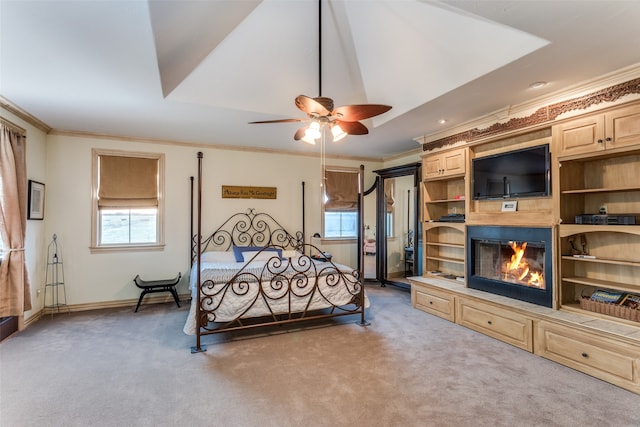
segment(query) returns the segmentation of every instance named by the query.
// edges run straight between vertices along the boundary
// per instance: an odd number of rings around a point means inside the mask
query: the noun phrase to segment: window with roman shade
[[[358,197],[358,171],[345,171],[327,170],[325,174],[325,193],[326,197],[325,208],[326,211],[357,211]]]
[[[152,158],[130,157],[103,155],[99,157],[99,168],[100,172],[98,202],[99,208],[110,207],[158,207],[158,160]]]
[[[325,173],[324,198],[323,211],[323,226],[325,239],[349,239],[357,237],[358,218],[359,184],[359,173],[357,169],[352,169],[342,168],[332,169],[326,168]]]
[[[164,154],[100,150],[93,149],[93,178],[92,237],[91,248],[92,252],[120,250],[148,250],[161,249],[163,245],[163,203],[164,181]]]

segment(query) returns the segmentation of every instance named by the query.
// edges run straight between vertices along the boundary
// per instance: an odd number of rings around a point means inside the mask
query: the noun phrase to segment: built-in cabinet
[[[442,152],[424,159],[423,164],[423,179],[439,179],[454,176],[462,176],[465,174],[466,166],[466,148],[455,150]]]
[[[591,328],[585,328],[580,325],[573,324],[569,325],[543,320],[537,323],[534,336],[535,348],[535,353],[542,356],[640,394],[640,382],[638,378],[640,366],[640,355],[637,342],[627,340],[622,337],[614,337],[610,334],[600,332]]]
[[[558,151],[558,156],[565,156],[621,148],[635,145],[640,143],[640,109],[636,104],[604,113],[585,116],[556,125],[553,129],[553,133]]]
[[[566,124],[561,126],[556,135],[561,149],[556,163],[557,177],[555,184],[559,216],[559,301],[561,308],[581,310],[582,303],[597,290],[640,294],[640,226],[632,223],[639,219],[640,209],[640,107],[634,106],[598,116],[615,131],[610,145],[584,145],[578,154],[564,149]],[[624,320],[625,312],[619,310],[614,316]]]
[[[617,224],[615,215],[626,215],[640,222],[640,102],[636,102],[560,121],[547,130],[544,139],[550,144],[552,157],[552,197],[518,200],[518,212],[500,212],[501,201],[471,201],[469,180],[472,158],[541,142],[540,138],[527,143],[519,136],[512,140],[498,139],[423,156],[423,190],[424,275],[412,279],[412,305],[428,313],[444,318],[630,390],[640,394],[640,319],[596,310],[582,304],[595,290],[640,294],[640,224]],[[550,226],[555,230],[553,246],[554,270],[554,308],[543,307],[467,288],[464,280],[466,227],[470,225],[508,225]],[[467,221],[459,224],[442,221],[443,216],[464,213]],[[606,213],[609,218],[599,217],[596,225],[576,216]]]
[[[424,261],[424,274],[428,276],[436,276],[451,280],[464,281],[465,257],[464,253],[465,235],[464,216],[466,212],[466,178],[467,148],[459,148],[428,156],[423,158],[422,198],[423,202],[422,216],[423,221]]]

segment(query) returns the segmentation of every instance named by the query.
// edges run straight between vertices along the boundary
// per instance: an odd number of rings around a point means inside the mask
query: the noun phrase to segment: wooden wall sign
[[[222,185],[222,198],[232,198],[255,199],[277,199],[277,187],[265,187],[243,186],[234,186]]]

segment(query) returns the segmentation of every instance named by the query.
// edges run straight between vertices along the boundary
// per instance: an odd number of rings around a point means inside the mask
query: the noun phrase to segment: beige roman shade
[[[130,208],[158,206],[158,159],[138,157],[99,155],[99,166],[100,170],[99,177],[98,206],[102,208],[109,207],[125,207]]]
[[[358,204],[358,173],[347,171],[333,171],[327,170],[325,173],[325,194],[326,196],[325,211],[356,211]]]

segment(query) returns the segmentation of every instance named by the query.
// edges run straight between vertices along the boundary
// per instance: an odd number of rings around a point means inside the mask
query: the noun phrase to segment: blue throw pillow
[[[249,246],[243,247],[239,247],[234,245],[233,250],[236,262],[244,262],[243,252],[254,252],[264,250],[265,252],[270,251],[277,252],[277,256],[282,259],[282,250],[278,248],[268,247]]]

